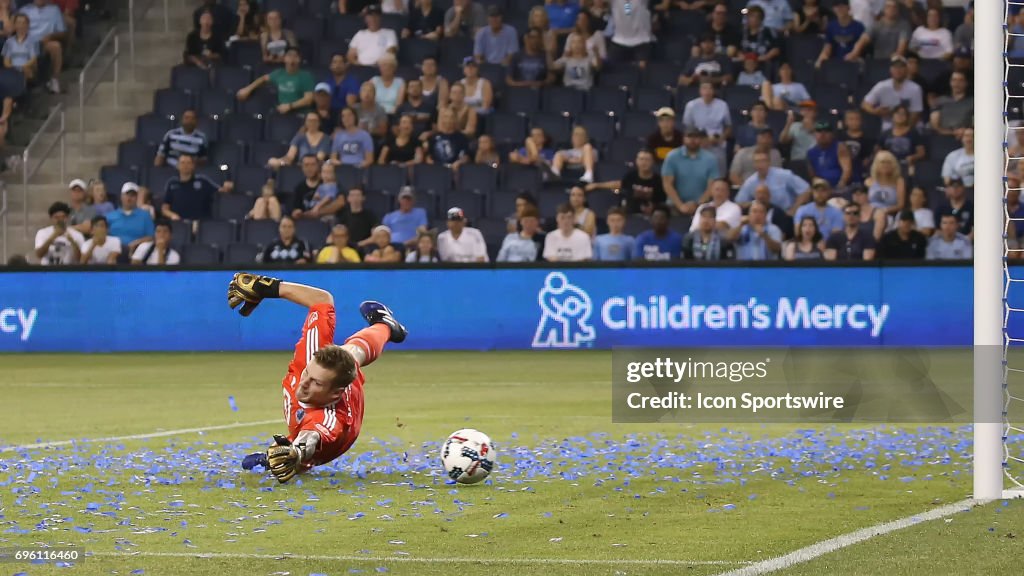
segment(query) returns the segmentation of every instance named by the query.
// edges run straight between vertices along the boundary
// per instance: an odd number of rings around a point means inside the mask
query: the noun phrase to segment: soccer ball
[[[461,429],[451,434],[444,443],[441,452],[441,460],[447,475],[452,479],[461,484],[475,484],[485,479],[492,472],[495,462],[495,451],[488,436],[483,433],[473,429]]]

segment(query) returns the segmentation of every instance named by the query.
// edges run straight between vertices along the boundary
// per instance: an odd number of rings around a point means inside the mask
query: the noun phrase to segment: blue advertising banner
[[[345,270],[268,272],[291,281],[312,284],[332,291],[337,304],[339,341],[363,325],[356,309],[361,300],[376,299],[389,304],[411,331],[405,349],[488,349],[737,346],[955,346],[972,344],[972,276],[970,267],[756,268],[649,268]],[[242,318],[226,305],[227,271],[68,272],[0,273],[0,351],[169,351],[284,350],[295,346],[305,311],[284,301],[265,301],[250,318]]]

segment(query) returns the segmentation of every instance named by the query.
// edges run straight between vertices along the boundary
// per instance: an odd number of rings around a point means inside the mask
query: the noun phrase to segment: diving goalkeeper
[[[308,312],[295,352],[283,382],[284,414],[288,430],[288,437],[274,435],[274,443],[266,452],[249,455],[243,461],[243,467],[249,470],[259,464],[269,469],[279,482],[286,483],[299,472],[333,460],[351,448],[360,433],[364,409],[364,376],[360,369],[378,358],[387,342],[401,343],[407,336],[407,329],[396,321],[391,311],[381,303],[370,301],[360,304],[360,313],[370,325],[347,338],[342,346],[333,343],[336,320],[332,294],[322,289],[247,273],[236,273],[229,284],[228,301],[232,309],[238,308],[241,316],[249,316],[264,299],[280,298],[307,308]]]

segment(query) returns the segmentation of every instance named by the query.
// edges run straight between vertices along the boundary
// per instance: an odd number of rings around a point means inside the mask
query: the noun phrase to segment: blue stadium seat
[[[224,169],[219,165],[207,165],[197,168],[196,173],[208,178],[219,186],[223,185],[225,181],[229,180],[230,176],[229,170]]]
[[[419,164],[414,166],[413,171],[413,178],[412,185],[419,192],[440,195],[441,197],[452,188],[452,174],[451,170],[443,166],[431,164]]]
[[[198,232],[196,236],[196,243],[201,244],[211,245],[220,249],[227,249],[225,248],[236,241],[235,226],[233,222],[218,220],[207,220],[199,223]]]
[[[786,43],[784,52],[786,61],[794,61],[806,59],[815,59],[820,53],[824,45],[824,41],[822,37],[817,35],[809,35],[793,34],[786,37]],[[800,81],[809,82],[811,78],[805,78]]]
[[[224,264],[251,264],[255,262],[259,254],[259,250],[257,246],[250,244],[235,243],[228,246],[225,255]]]
[[[239,67],[221,66],[216,69],[214,77],[214,85],[217,89],[234,97],[240,89],[251,83],[253,79],[251,70]]]
[[[146,114],[137,118],[136,123],[136,140],[148,145],[158,146],[163,140],[165,134],[175,126],[171,120],[165,117],[161,117],[154,114]]]
[[[213,209],[213,214],[216,219],[222,221],[233,221],[238,222],[243,221],[248,213],[252,208],[254,203],[254,199],[246,195],[237,192],[229,194],[219,194],[215,197]],[[235,233],[231,232],[231,237],[234,238]],[[202,235],[202,228],[200,232]]]
[[[577,124],[583,126],[587,130],[590,141],[596,148],[601,149],[608,143],[614,139],[616,130],[614,118],[606,114],[598,113],[583,113],[577,117]]]
[[[278,227],[278,223],[272,220],[244,220],[242,230],[242,238],[243,242],[260,246],[266,246],[279,238]]]
[[[560,87],[551,87],[544,90],[542,98],[542,108],[545,112],[571,116],[575,116],[583,112],[584,106],[585,92],[574,88]]]
[[[684,112],[687,103],[700,97],[699,90],[699,85],[695,85],[688,86],[679,86],[676,91],[674,102],[672,106],[677,112],[677,116],[681,117]]]
[[[406,169],[395,165],[373,165],[368,169],[367,176],[367,188],[372,191],[379,191],[394,195],[397,195],[406,182]]]
[[[113,201],[120,198],[120,192],[122,187],[125,182],[133,182],[138,183],[139,177],[139,172],[128,167],[118,166],[103,166],[100,171],[100,179],[104,184],[107,190],[108,197]]]
[[[557,208],[562,204],[568,202],[569,198],[568,191],[564,186],[557,184],[549,184],[540,190],[537,196],[538,204],[538,209],[542,217],[553,221],[557,213]]]
[[[479,65],[479,73],[481,77],[490,81],[495,94],[500,95],[507,89],[506,84],[507,70],[505,66],[501,64],[484,63]],[[459,72],[458,79],[463,78],[462,70],[460,67]]]
[[[489,204],[487,207],[488,213],[492,218],[507,217],[515,213],[515,202],[519,192],[509,190],[501,189],[490,195],[487,200]],[[535,193],[535,190],[531,190],[530,193]]]
[[[356,65],[350,64],[347,73],[353,75],[361,84],[371,80],[378,73],[378,69],[375,67]]]
[[[210,82],[210,76],[208,71],[197,68],[193,66],[179,65],[172,68],[171,81],[171,88],[179,91],[196,95],[200,94],[209,88]]]
[[[323,68],[328,68],[331,60],[334,54],[346,54],[348,42],[344,40],[336,39],[326,39],[317,44],[316,49],[317,53],[314,61],[317,66]]]
[[[216,247],[205,244],[191,244],[184,246],[183,254],[182,256],[185,264],[192,265],[216,265],[220,263],[221,257],[221,253]]]
[[[321,41],[325,35],[325,28],[324,19],[305,14],[294,17],[290,26],[292,30],[299,39],[313,43]],[[294,2],[289,0],[288,4],[294,4]]]
[[[225,119],[222,125],[224,141],[243,144],[262,140],[263,126],[260,120],[249,116],[239,115],[233,115]]]
[[[637,111],[651,113],[663,107],[672,107],[672,93],[665,89],[660,88],[637,88],[633,93],[633,109]]]
[[[484,216],[484,202],[485,196],[479,192],[471,190],[458,190],[447,193],[446,203],[448,208],[454,207],[458,207],[462,209],[466,217],[471,223]]]
[[[497,145],[506,144],[512,144],[518,146],[522,145],[527,135],[526,118],[517,114],[496,112],[489,115],[487,121],[487,130],[494,140]]]
[[[361,169],[350,165],[342,165],[335,168],[338,187],[339,191],[347,191],[353,188],[363,186],[363,173]]]
[[[305,241],[312,248],[319,248],[323,246],[330,231],[329,225],[321,220],[305,219],[296,220],[296,236]]]
[[[244,147],[234,142],[226,142],[218,142],[211,150],[210,161],[211,165],[216,166],[226,166],[230,169],[234,170],[244,164]]]
[[[199,99],[198,111],[203,116],[217,118],[234,113],[236,104],[236,100],[235,96],[219,90],[208,90],[201,95]]]
[[[228,50],[227,62],[229,66],[238,67],[246,67],[251,69],[257,67],[262,61],[262,51],[258,41],[238,41],[232,43]]]
[[[618,117],[623,115],[626,111],[628,107],[629,92],[620,88],[594,87],[587,95],[586,110],[592,112],[598,112],[607,114],[611,114]]]
[[[635,237],[647,230],[650,229],[650,224],[642,215],[634,214],[627,218],[624,228],[624,234],[633,236]]]
[[[586,197],[588,205],[594,212],[596,217],[599,221],[603,222],[610,208],[621,206],[624,199],[621,195],[612,190],[598,189],[588,193]]]
[[[836,113],[840,113],[851,106],[849,100],[850,96],[848,91],[841,87],[828,85],[817,84],[810,88],[813,97],[819,112],[819,117],[823,112]]]
[[[305,12],[312,16],[323,18],[329,17],[332,13],[332,9],[338,4],[333,0],[306,0],[305,5]]]
[[[532,192],[542,186],[542,176],[538,168],[533,166],[526,166],[514,164],[508,164],[503,167],[502,172],[502,189],[507,191],[522,192]]]
[[[638,69],[631,67],[602,71],[598,78],[598,85],[604,87],[629,89],[638,85],[640,80],[640,73]]]
[[[358,31],[365,27],[363,20],[356,15],[343,15],[333,14],[327,25],[327,37],[331,39],[342,40],[347,44],[355,35]]]
[[[300,167],[295,164],[290,166],[284,166],[279,169],[277,173],[276,184],[278,190],[291,194],[297,185],[305,179]],[[343,190],[339,182],[339,191]]]
[[[641,86],[648,88],[657,88],[662,89],[673,88],[677,85],[679,77],[684,67],[674,62],[655,61],[648,64],[642,75]]]
[[[255,92],[244,101],[237,102],[236,109],[240,115],[249,116],[263,116],[274,113],[278,102],[276,95],[267,87],[263,87]]]
[[[171,243],[173,247],[179,251],[192,242],[192,222],[184,220],[171,221]]]
[[[557,148],[570,142],[571,136],[571,123],[570,119],[556,113],[545,112],[534,114],[529,118],[531,128],[537,127],[542,128],[550,139],[554,147]]]
[[[170,179],[178,176],[177,169],[167,166],[152,167],[147,170],[145,181],[146,185],[150,190],[154,199],[158,199],[162,202],[166,189],[166,184]]]
[[[403,14],[386,13],[382,15],[381,22],[381,28],[390,29],[395,32],[397,37],[401,38],[401,33],[407,24],[406,18]]]
[[[439,64],[450,66],[461,67],[465,58],[472,55],[473,51],[473,39],[465,37],[455,37],[451,38],[444,38],[440,43],[440,59]]]
[[[382,218],[386,214],[393,210],[393,196],[382,192],[371,189],[365,195],[365,207],[366,209]]]
[[[860,81],[861,65],[856,62],[848,62],[835,59],[831,59],[816,70],[815,82],[839,87],[844,89],[849,92],[854,92],[858,90],[860,86]]]
[[[463,191],[472,191],[484,195],[492,194],[497,188],[497,170],[489,166],[485,165],[466,164],[460,167],[458,178],[458,190]]]
[[[295,114],[284,115],[273,113],[266,118],[265,141],[277,142],[287,144],[294,138],[303,125],[303,119]]]
[[[287,152],[289,148],[287,144],[274,141],[270,142],[266,141],[254,142],[249,147],[248,164],[257,167],[265,167],[270,158],[279,158],[284,156]]]
[[[954,136],[950,136],[935,134],[930,134],[926,141],[927,158],[938,161],[944,161],[947,155],[951,152],[962,147]]]
[[[125,168],[134,169],[137,173],[143,171],[153,164],[156,152],[156,147],[133,140],[131,141],[121,142],[118,147],[118,166]],[[108,194],[119,193],[119,188],[116,192],[108,190]]]
[[[244,165],[233,170],[233,175],[235,186],[235,190],[240,193],[256,196],[261,194],[262,188],[267,181],[270,174],[269,170],[261,166],[255,165]]]
[[[154,96],[154,111],[156,115],[174,119],[179,119],[184,111],[193,108],[192,95],[190,94],[173,89],[161,89],[156,92]]]
[[[299,3],[292,0],[264,0],[261,4],[261,12],[264,14],[275,10],[279,12],[287,27],[292,27],[295,17],[299,12]],[[299,31],[295,31],[297,35]]]
[[[399,46],[398,57],[400,63],[404,64],[419,65],[425,59],[429,57],[436,58],[439,53],[439,47],[437,41],[419,38],[406,38],[401,41]]]
[[[600,162],[595,167],[595,181],[600,182],[604,182],[622,179],[629,169],[624,162]]]
[[[499,247],[507,233],[507,226],[504,219],[498,218],[490,217],[488,218],[480,218],[473,222],[473,226],[480,230],[485,240],[488,245],[497,244]]]
[[[215,145],[220,139],[220,125],[218,121],[207,116],[200,116],[198,119],[197,129],[201,131],[205,134],[209,145]]]
[[[744,111],[748,110],[761,99],[761,95],[760,91],[750,87],[744,86],[731,86],[725,94],[725,100],[731,110],[740,110]]]
[[[528,115],[539,111],[540,107],[540,91],[534,88],[520,87],[506,87],[501,99],[499,108],[502,112]]]
[[[631,164],[635,162],[636,155],[638,151],[644,148],[645,142],[639,139],[627,138],[618,138],[610,143],[608,147],[607,161],[611,163],[620,164]]]
[[[871,59],[867,61],[864,73],[864,79],[863,83],[865,87],[869,89],[879,82],[890,78],[890,62],[888,59],[880,60]]]

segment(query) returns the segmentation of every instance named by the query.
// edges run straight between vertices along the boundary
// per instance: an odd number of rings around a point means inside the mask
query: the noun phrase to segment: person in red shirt
[[[359,436],[364,412],[364,376],[361,369],[380,357],[387,342],[402,343],[407,336],[407,329],[396,320],[390,309],[378,302],[369,301],[361,303],[359,311],[370,326],[353,334],[340,345],[334,343],[336,317],[332,294],[319,288],[247,273],[237,273],[229,284],[228,297],[230,308],[238,308],[241,316],[249,316],[264,298],[280,298],[308,308],[301,335],[283,381],[284,415],[288,431],[288,436],[274,435],[275,442],[267,451],[249,455],[242,462],[243,469],[251,469],[258,465],[268,468],[281,484],[287,482],[298,473],[332,461],[350,449]]]

